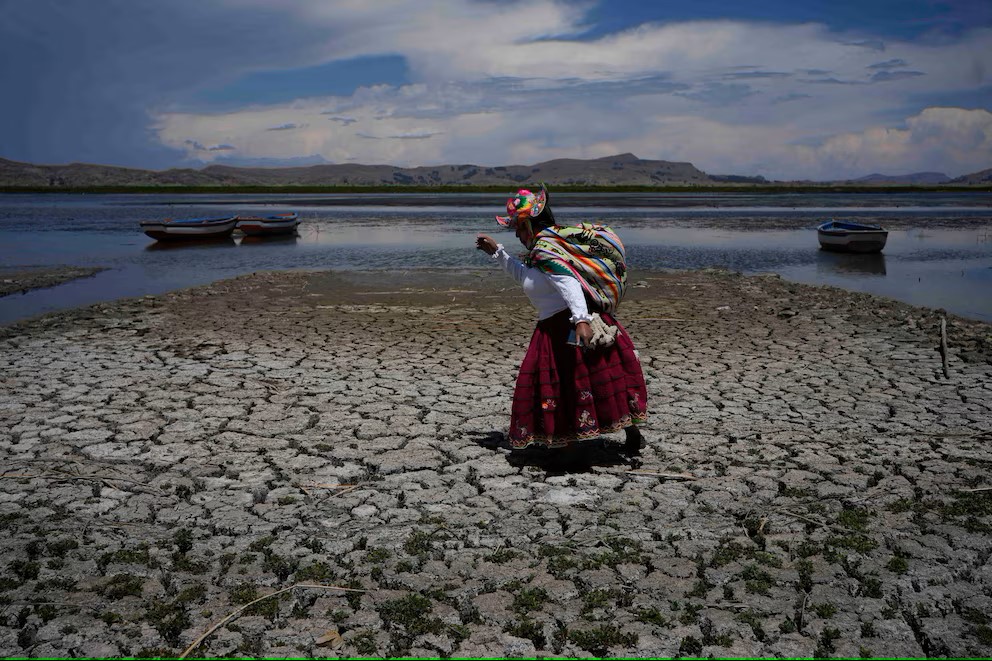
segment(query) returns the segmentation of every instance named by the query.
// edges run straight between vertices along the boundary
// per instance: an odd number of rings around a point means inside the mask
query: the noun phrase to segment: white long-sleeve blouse
[[[578,281],[571,275],[549,274],[539,269],[527,266],[518,259],[507,252],[502,244],[497,244],[497,250],[492,256],[515,281],[520,284],[531,303],[537,311],[538,320],[546,319],[566,309],[571,312],[570,322],[574,324],[582,321],[589,322],[591,318],[582,288]]]

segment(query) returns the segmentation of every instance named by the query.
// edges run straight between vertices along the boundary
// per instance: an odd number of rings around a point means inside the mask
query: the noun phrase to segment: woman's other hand
[[[578,322],[575,327],[576,331],[576,339],[580,345],[587,348],[590,347],[593,335],[590,324],[584,321],[582,322]]]
[[[481,250],[489,255],[493,255],[497,250],[497,244],[490,236],[483,234],[478,234],[476,244],[477,249]]]

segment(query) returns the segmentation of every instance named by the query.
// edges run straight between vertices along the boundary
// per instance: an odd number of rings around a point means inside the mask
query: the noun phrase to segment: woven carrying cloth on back
[[[534,245],[528,256],[529,265],[551,274],[569,274],[576,277],[592,304],[602,312],[613,313],[622,299],[626,288],[627,274],[624,247],[618,236],[608,226],[585,223],[577,226],[545,228],[536,235]]]

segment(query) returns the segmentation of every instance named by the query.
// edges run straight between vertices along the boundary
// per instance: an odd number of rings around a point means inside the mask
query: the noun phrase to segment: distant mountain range
[[[855,180],[828,182],[771,182],[762,177],[707,174],[689,163],[641,159],[630,153],[595,159],[556,159],[535,164],[488,167],[469,164],[404,168],[387,165],[326,164],[292,167],[237,167],[225,165],[212,165],[199,169],[188,168],[159,171],[76,163],[65,165],[39,165],[0,159],[0,187],[62,188],[153,186],[222,187],[249,186],[377,186],[394,185],[417,186],[512,186],[528,183],[544,182],[550,185],[626,186],[747,185],[761,184],[924,185],[946,184],[963,185],[988,185],[992,176],[992,169],[953,179],[941,173],[923,173],[894,176],[875,174]]]
[[[943,173],[929,172],[922,172],[905,175],[896,175],[872,174],[860,178],[849,180],[851,184],[877,184],[890,185],[894,184],[915,185],[939,185],[947,183],[952,179]]]

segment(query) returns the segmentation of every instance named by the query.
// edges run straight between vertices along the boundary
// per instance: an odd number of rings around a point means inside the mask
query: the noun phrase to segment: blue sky
[[[274,166],[316,163],[385,163],[407,166],[465,163],[488,165],[528,164],[559,157],[592,158],[630,151],[643,158],[688,161],[710,173],[760,175],[773,179],[830,179],[936,170],[954,176],[992,167],[992,3],[983,0],[671,1],[323,0],[0,0],[0,158],[41,163],[87,162],[157,169],[221,164]]]

